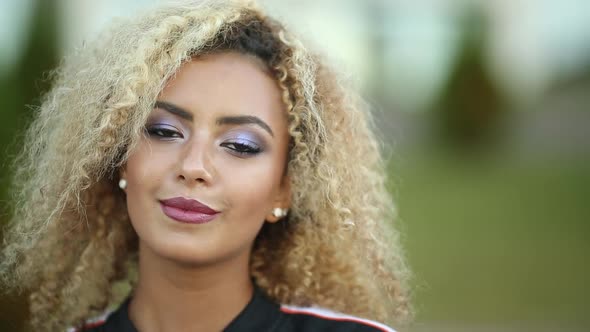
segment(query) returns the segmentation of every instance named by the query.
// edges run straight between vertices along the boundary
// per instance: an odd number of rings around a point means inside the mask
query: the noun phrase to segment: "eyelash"
[[[157,137],[164,140],[169,140],[175,138],[182,138],[182,134],[176,130],[171,128],[167,128],[167,126],[150,126],[145,128],[146,131],[148,135],[153,137]]]
[[[247,140],[240,140],[236,141],[225,142],[220,145],[228,149],[233,153],[240,156],[246,156],[255,155],[261,152],[262,150],[258,145],[254,143]],[[161,140],[169,140],[177,138],[183,138],[181,133],[174,129],[168,128],[161,126],[150,126],[145,128],[145,130],[149,136],[157,138]]]
[[[220,145],[229,149],[234,153],[243,156],[255,155],[261,152],[261,148],[251,142],[242,140],[243,141],[225,142]]]

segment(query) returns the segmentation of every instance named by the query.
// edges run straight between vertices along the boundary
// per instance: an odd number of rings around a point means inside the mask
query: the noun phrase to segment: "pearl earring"
[[[119,183],[118,184],[120,188],[120,189],[125,190],[127,186],[127,181],[124,179],[120,179]]]
[[[288,209],[274,208],[272,213],[274,217],[279,218],[285,217],[287,215]]]

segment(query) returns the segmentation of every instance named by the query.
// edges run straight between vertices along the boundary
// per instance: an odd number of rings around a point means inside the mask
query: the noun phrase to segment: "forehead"
[[[262,61],[254,57],[237,53],[218,53],[195,58],[181,66],[177,73],[171,78],[157,99],[171,102],[193,113],[196,119],[224,115],[249,115],[256,116],[277,126],[286,122],[285,106],[282,100],[282,93],[274,78],[267,72]]]

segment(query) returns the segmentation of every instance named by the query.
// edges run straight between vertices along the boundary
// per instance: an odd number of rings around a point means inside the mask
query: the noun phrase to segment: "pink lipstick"
[[[214,219],[220,212],[212,209],[206,205],[196,200],[180,197],[170,198],[171,199],[161,200],[160,202],[162,210],[165,215],[178,222],[198,224],[206,223]]]

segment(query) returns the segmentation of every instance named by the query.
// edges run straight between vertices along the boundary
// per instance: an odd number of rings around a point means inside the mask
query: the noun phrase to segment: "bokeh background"
[[[391,192],[396,198],[404,244],[414,275],[412,283],[417,317],[409,331],[590,331],[590,67],[590,1],[584,0],[381,0],[267,0],[262,3],[313,46],[322,50],[360,89],[373,106],[375,120],[389,164]],[[131,15],[158,0],[0,0],[0,184],[1,224],[8,220],[9,161],[20,146],[23,129],[44,92],[49,88],[48,74],[66,53],[91,38],[113,17]],[[19,331],[26,316],[25,298],[1,296],[0,303],[0,331]]]

